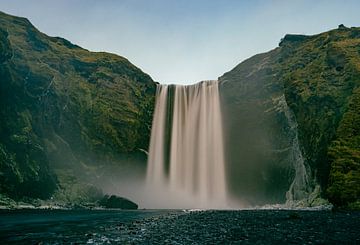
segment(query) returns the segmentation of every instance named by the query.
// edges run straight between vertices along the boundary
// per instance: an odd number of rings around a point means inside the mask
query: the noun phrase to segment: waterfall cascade
[[[204,81],[197,84],[185,86],[179,85],[158,85],[157,90],[156,101],[150,145],[147,174],[147,186],[149,191],[158,202],[151,204],[157,207],[176,208],[226,208],[226,185],[222,126],[218,85],[218,81]]]
[[[295,175],[293,180],[286,194],[286,198],[287,200],[285,206],[292,208],[317,207],[319,209],[328,209],[333,206],[326,200],[321,197],[321,189],[319,184],[311,178],[310,171],[306,163],[301,151],[298,136],[298,125],[294,114],[288,106],[284,95],[282,95],[279,101],[279,104],[283,111],[288,122],[290,128],[289,133],[290,138],[292,141],[292,148],[290,154],[290,159],[293,165],[295,171]]]

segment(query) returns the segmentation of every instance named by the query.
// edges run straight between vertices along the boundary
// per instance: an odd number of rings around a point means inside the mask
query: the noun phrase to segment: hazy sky
[[[341,22],[347,26],[360,26],[360,0],[343,0],[313,0],[309,1],[285,0],[263,1],[257,0],[109,0],[0,0],[0,10],[15,15],[26,17],[40,30],[52,36],[61,36],[87,49],[94,51],[108,51],[124,56],[151,76],[154,80],[164,83],[191,83],[203,80],[217,78],[245,59],[257,53],[264,52],[274,48],[278,45],[280,39],[287,33],[313,34],[336,28]]]

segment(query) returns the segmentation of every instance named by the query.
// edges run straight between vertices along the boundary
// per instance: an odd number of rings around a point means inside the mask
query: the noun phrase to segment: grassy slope
[[[124,58],[116,55],[102,52],[90,52],[77,46],[62,38],[50,37],[38,31],[27,19],[11,16],[0,12],[0,86],[1,102],[0,119],[1,123],[0,130],[0,174],[4,176],[0,182],[0,192],[16,197],[27,195],[33,197],[49,197],[57,187],[58,173],[68,171],[69,167],[83,171],[97,164],[115,164],[120,159],[125,161],[139,154],[139,149],[147,149],[148,145],[155,89],[155,84],[150,77]]]

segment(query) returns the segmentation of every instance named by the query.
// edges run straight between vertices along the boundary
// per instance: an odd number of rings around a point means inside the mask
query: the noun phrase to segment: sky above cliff
[[[0,0],[0,11],[27,18],[41,31],[52,36],[61,36],[87,49],[94,51],[105,51],[115,53],[125,57],[148,74],[155,80],[164,83],[193,83],[201,80],[216,79],[224,73],[230,70],[243,60],[255,54],[268,51],[278,46],[279,41],[286,33],[303,34],[314,34],[336,28],[340,23],[349,26],[360,26],[360,1],[340,1],[328,0],[306,1],[295,0],[291,1],[239,0],[121,0],[63,0],[59,1],[37,0]]]

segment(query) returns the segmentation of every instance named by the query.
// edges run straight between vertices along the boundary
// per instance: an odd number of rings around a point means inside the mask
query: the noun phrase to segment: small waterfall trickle
[[[158,85],[157,90],[155,110],[151,135],[147,174],[147,188],[155,201],[148,206],[172,208],[225,208],[227,193],[225,171],[222,121],[220,107],[218,81],[204,81],[197,84],[185,86],[179,85]]]
[[[287,204],[290,206],[301,200],[307,199],[311,191],[311,184],[310,180],[309,171],[305,165],[305,161],[300,148],[298,136],[298,125],[294,114],[289,107],[287,103],[284,95],[282,95],[279,100],[278,103],[279,106],[284,113],[288,123],[289,127],[289,135],[292,142],[291,143],[292,145],[289,157],[293,165],[295,172],[294,178],[286,194]]]

